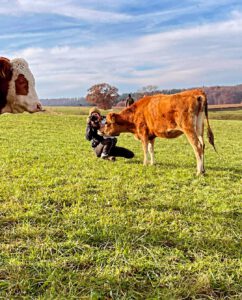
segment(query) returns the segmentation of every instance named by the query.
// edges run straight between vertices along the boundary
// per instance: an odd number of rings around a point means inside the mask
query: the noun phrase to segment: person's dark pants
[[[109,156],[120,157],[128,158],[130,159],[134,157],[134,153],[131,151],[125,148],[117,146],[113,146],[115,147],[112,147],[109,153]],[[97,157],[100,157],[103,151],[103,148],[106,146],[101,143],[95,147],[94,150]]]
[[[106,156],[110,156],[110,152],[112,148],[116,145],[117,141],[117,139],[115,138],[108,138],[104,139],[101,143],[104,146],[102,150],[102,154]]]

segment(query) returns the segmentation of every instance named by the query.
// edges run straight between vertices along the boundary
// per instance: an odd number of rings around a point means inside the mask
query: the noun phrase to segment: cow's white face
[[[35,88],[35,81],[27,63],[24,59],[17,58],[10,61],[12,68],[12,77],[9,83],[9,87],[7,97],[7,105],[5,110],[14,113],[20,113],[26,111],[32,113],[42,111],[42,107],[37,95]]]

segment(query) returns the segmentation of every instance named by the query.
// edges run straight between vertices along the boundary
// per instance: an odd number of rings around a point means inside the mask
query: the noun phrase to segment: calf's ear
[[[0,78],[10,80],[12,76],[12,67],[9,60],[7,58],[1,57],[0,58]]]
[[[108,119],[110,122],[111,123],[115,123],[116,119],[115,121],[115,115],[117,114],[113,113],[109,113],[108,118]]]

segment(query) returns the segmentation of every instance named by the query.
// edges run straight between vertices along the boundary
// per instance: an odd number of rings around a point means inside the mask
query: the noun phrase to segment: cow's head
[[[118,136],[120,133],[125,132],[129,132],[131,127],[129,121],[128,123],[125,119],[124,121],[121,116],[117,113],[109,113],[106,118],[106,122],[102,129],[101,130],[104,135],[109,136]]]
[[[11,60],[6,58],[0,57],[0,103],[1,113],[7,112],[14,113],[20,113],[26,111],[32,113],[42,111],[42,107],[35,90],[35,81],[33,76],[29,68],[28,63],[24,59],[18,58]]]

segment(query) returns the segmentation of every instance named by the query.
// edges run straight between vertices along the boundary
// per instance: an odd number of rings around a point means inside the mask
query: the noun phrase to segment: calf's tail
[[[216,152],[217,152],[214,141],[214,135],[210,126],[208,116],[208,105],[206,95],[205,97],[204,108],[206,120],[207,122],[207,135],[209,142],[213,147],[215,151]]]

